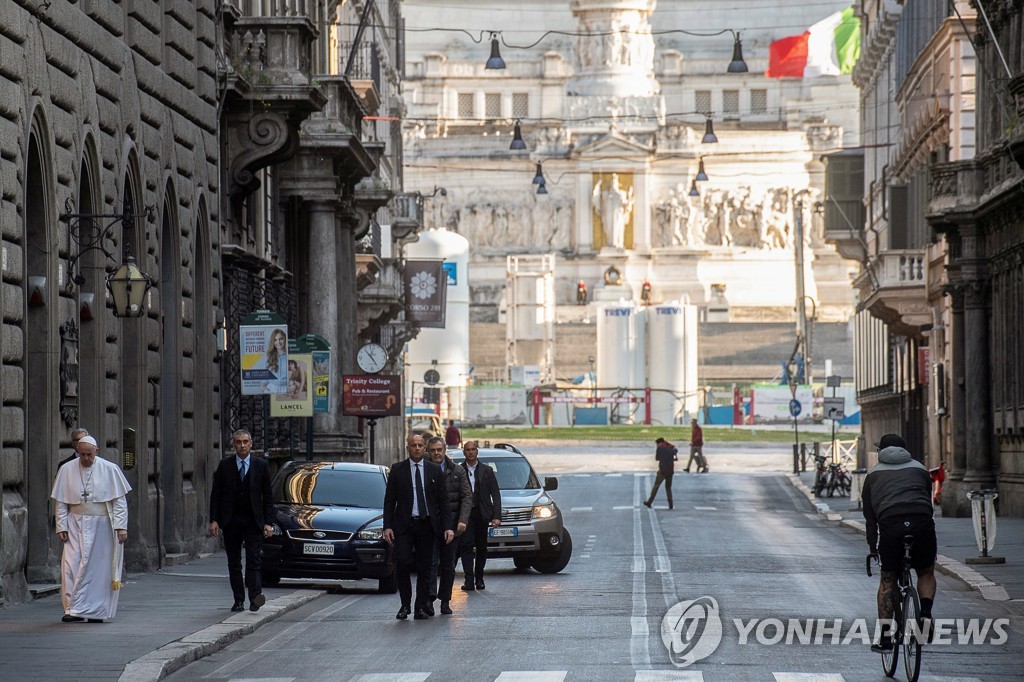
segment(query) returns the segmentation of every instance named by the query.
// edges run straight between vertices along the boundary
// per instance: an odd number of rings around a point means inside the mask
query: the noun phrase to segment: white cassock
[[[63,545],[61,568],[61,595],[65,614],[83,618],[108,619],[115,617],[123,567],[123,547],[117,540],[116,528],[127,530],[127,495],[131,488],[119,466],[97,456],[91,468],[82,467],[79,458],[60,466],[51,496],[57,501],[56,531],[68,533],[68,542]]]

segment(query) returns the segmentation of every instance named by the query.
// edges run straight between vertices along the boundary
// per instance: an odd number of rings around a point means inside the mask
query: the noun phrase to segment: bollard
[[[800,464],[799,445],[795,443],[792,445],[793,451],[793,473],[797,475],[801,473],[800,468]]]
[[[997,491],[990,489],[984,489],[968,492],[967,496],[971,503],[972,518],[977,544],[982,556],[976,557],[966,557],[965,562],[969,564],[1000,564],[1005,563],[1005,557],[998,557],[989,555],[989,550],[994,547],[996,535],[996,517],[994,502],[998,497]]]
[[[859,468],[851,471],[851,503],[857,506],[851,507],[850,511],[862,511],[862,492],[867,473],[867,469]]]

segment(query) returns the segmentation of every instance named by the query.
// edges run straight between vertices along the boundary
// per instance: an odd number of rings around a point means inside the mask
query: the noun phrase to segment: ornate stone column
[[[339,230],[337,216],[339,206],[336,200],[321,199],[304,202],[303,206],[307,214],[309,235],[308,260],[309,281],[307,303],[307,318],[312,326],[308,331],[319,334],[329,341],[334,352],[330,375],[332,412],[314,415],[314,427],[317,434],[337,433],[341,430],[340,409],[342,363],[338,359],[340,346],[338,316],[339,289],[334,276],[337,256]]]
[[[944,515],[962,517],[970,514],[969,503],[965,496],[966,488],[963,480],[967,465],[967,424],[964,331],[964,296],[962,286],[954,284],[948,288],[951,299],[951,338],[950,389],[948,398],[950,406],[951,459],[942,497],[942,506]]]
[[[967,283],[964,294],[964,370],[966,394],[966,435],[966,467],[963,482],[973,489],[994,486],[995,478],[992,469],[992,456],[991,371],[989,359],[989,288],[987,280],[976,279]]]

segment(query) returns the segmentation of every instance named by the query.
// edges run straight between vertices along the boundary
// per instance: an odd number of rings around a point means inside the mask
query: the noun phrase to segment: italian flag
[[[769,49],[770,61],[765,76],[771,78],[805,78],[846,74],[851,73],[860,55],[860,19],[853,14],[855,9],[851,6],[822,20],[808,28],[803,34],[784,38],[772,42]]]

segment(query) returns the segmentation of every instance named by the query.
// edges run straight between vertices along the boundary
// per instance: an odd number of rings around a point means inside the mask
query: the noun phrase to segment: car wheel
[[[262,575],[261,582],[263,587],[275,587],[280,584],[281,578],[278,574],[271,572],[263,572]]]
[[[547,557],[538,557],[533,560],[532,565],[534,569],[542,573],[549,574],[557,573],[563,570],[569,562],[572,552],[572,542],[570,534],[567,529],[563,529],[562,542],[559,551],[556,555]]]
[[[378,593],[383,594],[393,594],[397,592],[397,581],[393,572],[389,577],[379,579],[378,584]]]
[[[516,569],[523,570],[527,570],[531,567],[533,559],[529,556],[514,556],[513,561]]]

